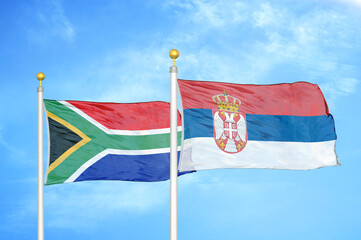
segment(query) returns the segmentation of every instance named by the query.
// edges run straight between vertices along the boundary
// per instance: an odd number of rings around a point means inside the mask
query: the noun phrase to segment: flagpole
[[[171,96],[170,101],[170,240],[177,240],[178,235],[177,226],[177,219],[178,221],[177,212],[177,187],[178,165],[177,142],[177,81],[177,77],[178,69],[175,65],[175,59],[179,56],[179,52],[175,49],[169,51],[169,55],[173,60],[173,66],[170,67]]]
[[[45,75],[41,72],[39,72],[36,77],[40,81],[40,85],[37,89],[38,101],[38,240],[44,240],[44,185],[43,181],[44,177],[43,166],[44,161],[43,148],[43,96],[44,90],[41,84],[43,79],[44,81]]]

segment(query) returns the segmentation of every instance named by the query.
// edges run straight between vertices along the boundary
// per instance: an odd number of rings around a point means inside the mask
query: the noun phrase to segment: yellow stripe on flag
[[[77,143],[66,151],[49,166],[48,170],[48,174],[64,161],[65,159],[78,149],[90,141],[91,139],[86,135],[78,129],[69,123],[50,112],[46,111],[47,112],[47,116],[65,126],[74,132],[82,138],[82,140]]]

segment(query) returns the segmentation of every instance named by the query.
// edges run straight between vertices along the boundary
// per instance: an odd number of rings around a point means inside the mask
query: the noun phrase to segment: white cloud
[[[92,84],[85,86],[93,89],[102,88],[102,92],[96,96],[93,95],[93,91],[87,91],[93,100],[117,102],[139,102],[157,100],[163,100],[168,101],[169,97],[169,91],[164,91],[164,87],[169,85],[169,75],[167,66],[171,66],[171,61],[167,54],[169,50],[159,46],[152,48],[138,50],[134,49],[115,51],[106,55],[103,59],[99,59],[93,64],[97,66],[89,77]]]
[[[242,2],[194,0],[180,2],[172,1],[164,4],[164,10],[177,15],[174,19],[174,26],[163,39],[149,42],[147,49],[133,49],[116,51],[107,55],[96,63],[97,69],[92,75],[108,81],[100,83],[103,90],[105,82],[105,92],[96,98],[100,101],[130,101],[167,100],[169,95],[168,89],[169,81],[168,68],[170,61],[167,54],[171,47],[179,47],[181,56],[178,60],[179,78],[244,83],[261,83],[290,82],[295,80],[310,81],[321,85],[330,79],[337,83],[334,87],[344,94],[334,95],[338,97],[353,93],[342,90],[345,72],[353,79],[358,79],[352,74],[357,72],[355,66],[341,63],[339,59],[339,52],[333,53],[333,51],[349,50],[360,51],[361,34],[356,31],[357,20],[352,16],[346,16],[341,10],[312,8],[307,12],[297,13],[290,9],[267,2],[257,5]],[[279,67],[283,65],[287,66],[292,65],[294,70],[287,79],[282,74],[287,68]],[[240,31],[246,26],[253,26],[253,30]],[[250,39],[247,34],[253,34]],[[94,88],[100,87],[95,83]]]
[[[353,78],[342,78],[340,84],[339,88],[343,93],[347,94],[355,92],[355,89],[359,81]]]
[[[344,78],[331,79],[321,84],[320,85],[321,90],[323,91],[327,99],[328,105],[333,109],[336,105],[337,100],[339,97],[346,96],[350,94],[354,93],[359,84],[359,80],[353,78],[343,77]]]
[[[241,23],[244,19],[244,11],[245,13],[244,4],[241,2],[224,0],[218,1],[194,0],[188,0],[183,2],[175,1],[168,1],[165,5],[166,8],[170,8],[174,7],[179,8],[186,12],[187,16],[184,21],[188,21],[189,18],[195,23],[199,24],[207,28],[211,28],[213,27],[217,28],[224,27],[230,24],[237,24]],[[183,12],[182,13],[178,13],[180,17],[183,15]]]
[[[253,12],[254,24],[257,27],[263,27],[271,25],[274,26],[279,25],[283,19],[283,14],[275,9],[271,7],[272,6],[268,3],[262,3],[260,6],[261,10],[260,10]]]
[[[259,58],[268,58],[267,62],[268,66],[267,70],[272,72],[275,67],[282,65],[295,67],[295,77],[303,77],[299,80],[315,82],[319,84],[327,97],[329,104],[334,105],[336,99],[353,93],[358,83],[357,77],[358,75],[357,66],[343,61],[343,56],[346,52],[351,51],[349,58],[353,61],[351,55],[361,51],[360,45],[361,41],[361,34],[354,28],[360,23],[354,15],[345,15],[341,10],[337,10],[333,8],[327,9],[321,9],[315,8],[306,13],[299,16],[289,10],[282,7],[274,6],[267,4],[260,4],[260,10],[255,11],[253,15],[255,19],[255,25],[263,30],[267,37],[267,41],[258,41],[257,48],[262,50],[255,54]],[[279,68],[279,71],[287,71],[286,67],[285,69]]]
[[[63,87],[70,91],[69,95],[79,94],[77,90],[82,88],[83,100],[89,100],[119,102],[139,102],[157,100],[169,101],[169,80],[168,67],[172,64],[167,53],[174,46],[180,50],[180,56],[177,62],[179,69],[179,78],[198,80],[243,83],[264,84],[280,82],[307,81],[319,84],[330,102],[335,102],[337,98],[355,93],[351,90],[358,85],[358,66],[352,63],[345,62],[345,56],[354,55],[361,51],[361,34],[356,27],[360,22],[356,16],[345,14],[344,9],[312,7],[305,12],[300,12],[272,2],[252,3],[224,1],[189,0],[185,1],[173,1],[164,3],[163,10],[172,16],[173,26],[155,40],[149,40],[143,48],[118,49],[83,66],[84,70],[77,67],[82,76],[74,76],[78,81],[64,82]],[[60,10],[60,4],[53,4]],[[96,89],[102,89],[101,93]]]
[[[342,3],[350,4],[354,6],[361,7],[361,0],[332,0],[330,1],[334,1]]]
[[[125,87],[119,91],[108,90],[107,94],[101,97],[110,99],[108,94],[124,102],[128,99],[132,99],[135,101],[157,100],[153,98],[168,99],[169,93],[160,90],[162,85],[168,83],[168,71],[162,67],[171,65],[170,59],[167,55],[168,51],[163,48],[156,47],[156,48],[138,51],[133,49],[129,51],[120,51],[109,57],[114,58],[109,61],[107,66],[103,66],[106,68],[115,70],[114,80],[122,84],[121,85]]]
[[[30,39],[36,42],[46,42],[50,37],[54,36],[59,37],[68,42],[72,42],[75,37],[75,30],[73,25],[69,19],[66,15],[63,7],[60,0],[52,0],[43,3],[43,1],[39,7],[39,9],[36,13],[36,16],[39,23],[36,29],[34,28],[29,29],[28,32]]]

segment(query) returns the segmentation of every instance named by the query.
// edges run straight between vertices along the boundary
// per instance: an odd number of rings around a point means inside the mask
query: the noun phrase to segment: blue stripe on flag
[[[310,116],[297,116],[275,115],[262,115],[246,114],[248,140],[259,141],[276,141],[299,142],[315,142],[335,140],[336,136],[334,122],[332,115]],[[186,139],[198,137],[214,137],[212,109],[184,109],[184,128],[185,132],[184,138]]]
[[[90,180],[118,180],[129,181],[148,182],[169,180],[170,176],[170,153],[164,153],[160,154],[138,155],[127,155],[109,154],[104,157],[86,169],[74,182]],[[177,175],[182,175],[191,172],[182,172]],[[178,159],[180,154],[178,150]]]

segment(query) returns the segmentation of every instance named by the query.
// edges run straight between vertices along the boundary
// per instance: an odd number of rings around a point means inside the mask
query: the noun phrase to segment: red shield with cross
[[[247,142],[247,134],[246,119],[245,115],[240,108],[241,104],[241,100],[233,96],[227,95],[225,90],[223,94],[219,94],[212,97],[213,100],[218,107],[218,109],[212,111],[213,115],[214,135],[215,142],[219,148],[223,151],[227,153],[238,153],[242,151],[245,147]]]
[[[242,151],[245,147],[247,142],[247,133],[245,117],[244,113],[236,112],[238,113],[233,112],[217,110],[213,110],[214,135],[214,138],[217,145],[222,151],[229,153],[238,153]]]

